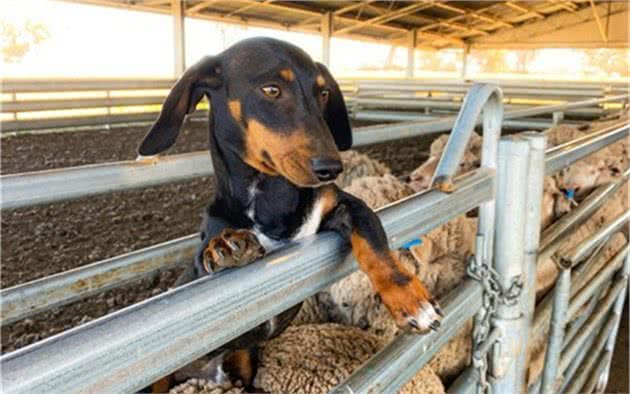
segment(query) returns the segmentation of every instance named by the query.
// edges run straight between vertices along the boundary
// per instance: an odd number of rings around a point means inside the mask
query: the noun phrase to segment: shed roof
[[[627,22],[628,2],[583,0],[537,1],[533,2],[515,1],[382,1],[365,0],[361,1],[332,1],[328,0],[308,1],[250,0],[186,0],[184,4],[186,16],[223,22],[275,28],[286,30],[320,33],[322,16],[329,12],[333,15],[333,36],[404,44],[410,30],[416,30],[418,47],[442,48],[447,47],[464,47],[468,45],[495,46],[524,44],[539,34],[557,33],[567,27],[583,24],[591,24],[585,37],[566,43],[572,46],[592,46],[599,43],[603,46],[628,46]],[[171,0],[68,0],[76,2],[163,13],[172,13]],[[620,22],[610,23],[611,17],[624,13],[626,18],[617,18]],[[553,28],[544,28],[552,18],[559,22],[553,23]],[[523,30],[531,32],[523,37]],[[608,38],[612,35],[616,36],[613,41]],[[500,37],[497,41],[488,37]]]

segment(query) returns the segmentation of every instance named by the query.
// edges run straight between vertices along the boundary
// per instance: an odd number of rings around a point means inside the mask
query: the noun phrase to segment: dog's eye
[[[280,97],[281,93],[280,87],[276,85],[267,85],[262,87],[261,88],[262,92],[268,97],[274,99]]]
[[[322,102],[323,103],[327,103],[329,99],[330,95],[330,90],[326,89],[324,89],[320,94],[320,98]]]

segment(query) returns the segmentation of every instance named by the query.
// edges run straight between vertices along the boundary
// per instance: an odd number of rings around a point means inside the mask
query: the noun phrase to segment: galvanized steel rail
[[[110,163],[28,173],[7,175],[0,177],[2,188],[2,198],[0,202],[0,209],[10,209],[83,197],[116,191],[152,186],[175,181],[179,181],[213,174],[210,156],[205,151],[176,155],[158,156],[157,158],[138,161]],[[357,128],[354,133],[354,145],[359,146],[447,131],[454,125],[456,117],[428,122],[414,122]],[[539,113],[546,113],[558,110],[558,106],[548,106],[534,109]],[[519,114],[513,111],[504,113],[504,119],[519,118]],[[566,161],[547,168],[556,171],[567,165]],[[604,138],[597,150],[610,142]],[[603,102],[612,100],[612,97],[597,101]],[[578,102],[564,105],[583,105]],[[621,133],[616,138],[621,139],[625,134]],[[586,150],[592,146],[587,145]]]
[[[269,256],[254,264],[210,278],[204,278],[30,346],[0,357],[4,393],[25,393],[55,391],[119,392],[139,389],[239,335],[327,286],[356,269],[352,258],[346,258],[347,248],[338,236],[327,233]],[[458,191],[448,195],[433,190],[401,201],[380,211],[379,216],[394,248],[419,234],[424,233],[492,198],[493,172],[481,170],[454,183]]]

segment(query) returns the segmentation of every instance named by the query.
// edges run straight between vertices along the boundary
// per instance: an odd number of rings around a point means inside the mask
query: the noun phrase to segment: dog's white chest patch
[[[310,213],[307,216],[305,221],[296,233],[292,238],[292,240],[298,240],[307,237],[316,233],[320,226],[323,212],[324,204],[323,199],[319,198],[314,203]]]
[[[321,223],[323,213],[324,203],[323,199],[317,199],[312,206],[311,211],[307,214],[303,223],[290,239],[282,240],[273,239],[269,237],[261,231],[259,227],[255,224],[251,230],[256,236],[258,240],[265,250],[268,253],[285,245],[290,241],[295,241],[307,237],[316,233]],[[249,188],[250,204],[245,214],[255,223],[255,201],[258,191],[255,184]]]

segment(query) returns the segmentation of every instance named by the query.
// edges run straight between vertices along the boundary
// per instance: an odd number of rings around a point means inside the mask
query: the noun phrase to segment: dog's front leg
[[[389,249],[386,236],[378,217],[365,203],[351,195],[341,191],[336,191],[337,205],[329,214],[323,228],[336,231],[346,238],[351,244],[353,253],[362,271],[368,275],[373,289],[381,299],[393,317],[398,326],[403,329],[409,329],[422,333],[439,328],[442,313],[438,305],[425,287],[415,275],[407,270],[399,260],[396,254]]]

